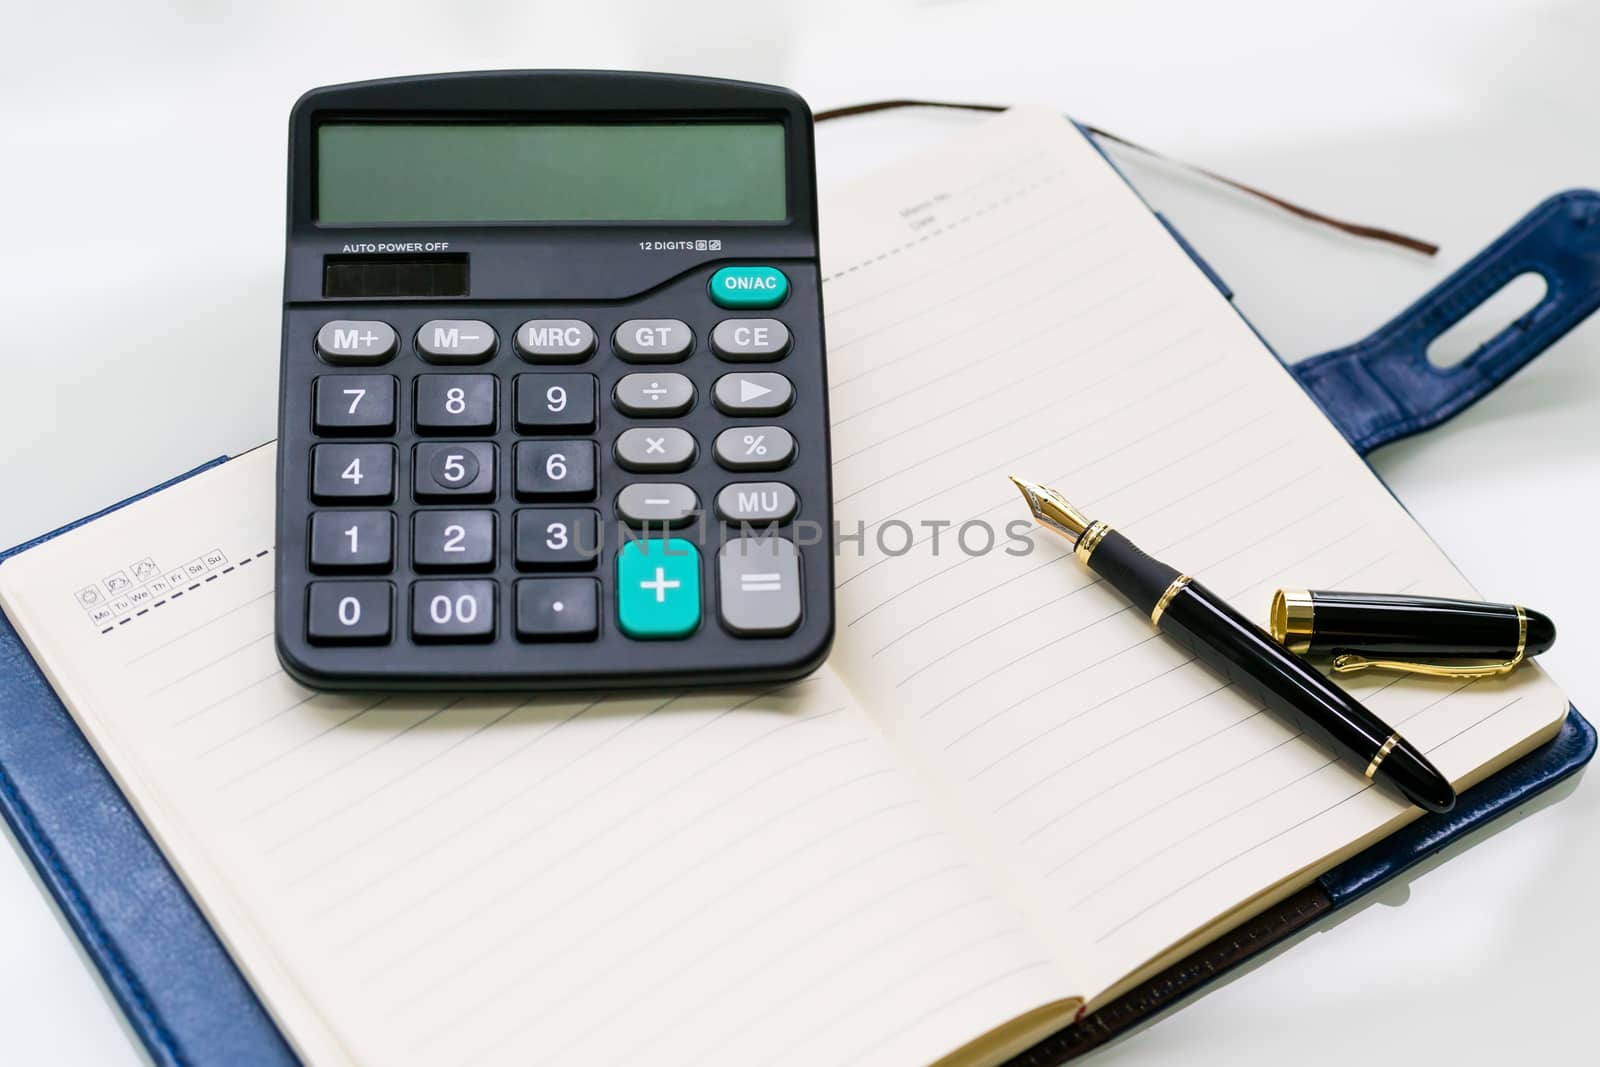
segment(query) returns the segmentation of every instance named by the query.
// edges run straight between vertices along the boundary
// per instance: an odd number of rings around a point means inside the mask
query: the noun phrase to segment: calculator
[[[291,112],[277,508],[276,643],[282,666],[304,685],[323,689],[452,690],[724,685],[786,680],[812,671],[825,658],[834,629],[830,469],[811,113],[800,96],[779,87],[653,73],[511,71],[424,76],[315,88]]]

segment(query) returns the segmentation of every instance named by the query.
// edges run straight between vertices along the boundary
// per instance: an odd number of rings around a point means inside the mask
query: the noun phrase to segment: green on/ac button
[[[718,305],[726,308],[753,309],[771,308],[781,304],[787,295],[789,287],[788,278],[779,270],[769,266],[722,267],[712,275],[709,287],[711,299]]]

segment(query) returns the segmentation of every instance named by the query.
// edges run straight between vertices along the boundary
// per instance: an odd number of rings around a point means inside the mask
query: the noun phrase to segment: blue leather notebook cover
[[[7,620],[0,612],[0,810],[156,1064],[166,1067],[266,1067],[299,1062]],[[1483,396],[1600,304],[1600,209],[1600,194],[1579,191],[1551,199],[1390,324],[1359,344],[1290,367],[1359,452],[1441,421]],[[1017,1067],[1062,1062],[1108,1042],[1197,991],[1223,974],[1577,772],[1595,753],[1596,731],[1572,709],[1558,737],[1465,793],[1454,812],[1424,817],[1318,879],[1317,883],[1015,1059]],[[1550,290],[1541,304],[1457,367],[1439,371],[1426,360],[1427,343],[1527,269],[1546,275]],[[167,487],[170,482],[4,553],[1,560]],[[1174,237],[1227,296],[1227,288],[1174,230]],[[182,478],[226,461],[219,458]]]

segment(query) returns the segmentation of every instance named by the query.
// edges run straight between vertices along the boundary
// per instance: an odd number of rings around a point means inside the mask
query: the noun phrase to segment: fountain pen
[[[1447,812],[1454,806],[1457,797],[1449,780],[1417,749],[1345,690],[1339,688],[1189,575],[1152,558],[1103,521],[1091,521],[1054,489],[1012,477],[1037,522],[1072,543],[1074,556],[1147,616],[1161,631],[1236,686],[1362,768],[1367,779],[1387,782],[1413,803],[1431,812]]]

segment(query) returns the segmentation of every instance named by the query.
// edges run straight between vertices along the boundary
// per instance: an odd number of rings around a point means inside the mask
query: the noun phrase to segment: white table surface
[[[209,458],[270,439],[275,421],[286,113],[300,90],[319,84],[437,70],[552,66],[658,69],[786,83],[821,108],[892,95],[1047,104],[1324,210],[1411,231],[1443,243],[1435,261],[1319,230],[1170,169],[1123,155],[1130,174],[1238,291],[1238,305],[1290,360],[1353,341],[1421,293],[1549,193],[1600,181],[1599,9],[1588,0],[1344,0],[1313,5],[1267,0],[1017,3],[986,0],[728,2],[641,0],[208,4],[103,2],[10,6],[0,23],[0,201],[3,205],[0,543],[13,544]],[[1331,923],[1097,1058],[1103,1064],[1182,1063],[1201,1050],[1245,1064],[1382,1062],[1592,1062],[1589,977],[1600,954],[1600,790],[1581,780]],[[1534,604],[1559,620],[1562,641],[1543,661],[1581,707],[1600,713],[1600,615],[1591,610],[1600,465],[1600,324],[1589,322],[1448,428],[1381,450],[1373,461],[1398,495],[1488,597]],[[12,842],[0,851],[0,1058],[9,1063],[138,1064],[144,1056],[25,860]],[[961,115],[904,114],[847,121],[818,131],[823,183],[831,186],[969,121]]]

